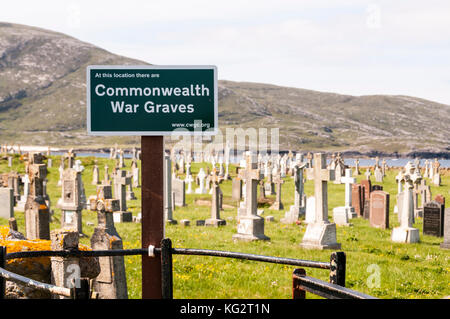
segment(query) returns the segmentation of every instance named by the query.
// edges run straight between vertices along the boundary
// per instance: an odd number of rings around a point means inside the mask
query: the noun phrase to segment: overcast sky
[[[1,2],[0,21],[31,25],[61,32],[98,46],[114,53],[160,65],[217,65],[220,79],[268,83],[301,88],[355,95],[376,94],[398,94],[416,96],[450,105],[450,0],[435,1],[399,0],[382,1],[348,0],[228,0],[224,1],[202,0],[130,0],[34,1],[14,0]]]

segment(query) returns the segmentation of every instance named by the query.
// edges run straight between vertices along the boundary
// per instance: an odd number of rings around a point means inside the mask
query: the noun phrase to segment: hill
[[[391,154],[434,153],[448,158],[450,152],[450,106],[414,97],[378,95],[366,96],[353,96],[257,83],[223,81],[219,82],[219,127],[280,128],[280,149],[319,150],[357,152],[369,154],[380,153]],[[85,133],[86,111],[86,66],[96,64],[125,65],[141,65],[149,63],[116,55],[90,44],[60,33],[23,25],[0,23],[0,138],[2,143],[87,147],[106,146],[112,143],[127,144],[139,144],[139,137],[90,137]]]

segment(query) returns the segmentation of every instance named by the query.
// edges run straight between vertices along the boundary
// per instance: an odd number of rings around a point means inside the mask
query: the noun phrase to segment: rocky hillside
[[[356,151],[363,153],[377,152],[394,153],[426,152],[450,154],[450,106],[413,97],[376,95],[372,96],[351,96],[264,84],[224,81],[219,81],[219,127],[280,128],[281,149],[326,150]],[[85,92],[86,66],[94,64],[119,64],[126,65],[147,63],[116,55],[63,34],[22,25],[0,23],[0,142],[47,145],[104,145],[115,142],[124,144],[140,142],[138,137],[88,137],[85,132],[86,113]]]

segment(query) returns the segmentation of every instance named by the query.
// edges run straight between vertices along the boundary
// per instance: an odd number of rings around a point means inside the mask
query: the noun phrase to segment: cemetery
[[[286,299],[304,297],[304,292],[291,287],[310,284],[303,270],[294,265],[300,260],[313,261],[317,267],[306,269],[306,275],[323,281],[339,283],[342,279],[331,279],[330,264],[345,252],[345,290],[342,294],[390,299],[445,298],[450,295],[450,212],[445,206],[445,197],[450,198],[450,171],[433,159],[431,167],[410,160],[404,167],[390,167],[376,158],[373,165],[365,166],[356,161],[356,166],[345,165],[343,157],[339,154],[291,152],[272,157],[244,152],[241,162],[231,163],[225,155],[205,153],[196,156],[166,147],[164,205],[165,240],[157,252],[166,255],[168,246],[174,249],[169,259],[173,270],[173,287],[166,296],[177,298],[251,298]],[[77,156],[77,150],[69,149],[60,154],[48,152],[16,152],[2,144],[0,158],[1,186],[0,245],[6,247],[9,256],[21,256],[20,252],[57,251],[140,250],[141,246],[141,185],[139,176],[142,166],[139,149],[111,147],[110,156]],[[8,259],[5,264],[7,270],[53,286],[64,287],[69,277],[63,270],[76,265],[81,268],[81,277],[91,281],[91,288],[97,298],[138,299],[142,297],[141,254],[88,257],[62,256]],[[6,298],[50,298],[50,293],[6,284]],[[183,253],[186,248],[211,251],[202,256]],[[308,292],[306,298],[320,298]],[[67,292],[59,292],[68,298]]]

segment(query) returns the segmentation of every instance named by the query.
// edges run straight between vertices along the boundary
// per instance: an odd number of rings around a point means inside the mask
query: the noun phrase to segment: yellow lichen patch
[[[6,239],[8,236],[10,232],[10,231],[9,227],[5,226],[0,226],[0,239]]]
[[[51,240],[42,240],[38,239],[32,240],[21,240],[13,239],[9,240],[5,238],[7,238],[9,234],[9,228],[6,226],[0,226],[0,246],[5,246],[7,249],[7,253],[19,252],[24,251],[38,251],[51,250]],[[35,257],[31,258],[21,258],[11,259],[7,261],[7,265],[19,265],[26,268],[31,268],[36,265],[36,263],[40,264],[44,267],[50,267],[50,257]],[[87,245],[79,244],[78,249],[84,251],[88,251],[92,249]]]

